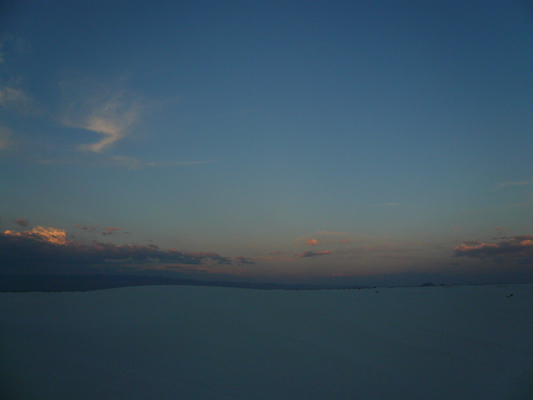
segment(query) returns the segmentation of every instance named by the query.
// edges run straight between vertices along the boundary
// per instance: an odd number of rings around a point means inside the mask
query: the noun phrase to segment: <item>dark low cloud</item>
[[[237,264],[243,264],[252,265],[257,263],[251,258],[249,257],[240,256],[238,256],[233,259],[235,260]]]
[[[331,250],[328,250],[324,251],[316,251],[318,252],[313,251],[309,251],[305,252],[302,254],[296,256],[303,257],[314,257],[318,256],[331,254],[332,252]]]
[[[110,227],[102,229],[95,226],[85,226],[78,224],[74,226],[86,232],[93,233],[97,233],[99,230],[101,235],[106,236],[118,233],[120,231],[122,231],[122,228],[114,227]]]
[[[100,233],[105,236],[110,235],[122,230],[122,228],[110,227]]]
[[[87,232],[96,232],[96,230],[97,230],[95,226],[83,226],[79,224],[74,226],[78,228]]]
[[[43,273],[110,272],[121,271],[131,266],[141,266],[177,264],[186,265],[202,265],[207,259],[219,264],[231,264],[232,260],[227,257],[223,257],[216,253],[207,252],[187,254],[174,250],[163,250],[154,244],[144,245],[119,245],[94,241],[89,244],[82,244],[67,239],[64,231],[51,228],[36,227],[31,231],[17,233],[9,231],[0,234],[0,273]]]
[[[222,265],[229,265],[232,263],[231,258],[227,257],[220,256],[218,253],[212,252],[189,252],[187,253],[183,253],[186,255],[196,259],[204,259],[208,258],[216,262],[217,264]]]
[[[521,236],[502,237],[502,240],[497,243],[483,243],[471,241],[462,244],[454,249],[456,258],[462,256],[482,259],[491,258],[495,260],[504,260],[502,259],[512,260],[523,263],[533,263],[533,235]]]
[[[14,221],[20,226],[24,227],[29,226],[29,220],[24,218],[21,218]]]

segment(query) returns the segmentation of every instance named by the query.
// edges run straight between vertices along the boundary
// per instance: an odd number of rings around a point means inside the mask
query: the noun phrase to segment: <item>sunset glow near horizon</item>
[[[348,2],[206,1],[150,2],[117,0],[88,2],[8,2],[0,12],[0,273],[134,273],[198,279],[355,284],[410,284],[433,278],[445,283],[532,282],[533,273],[533,9],[527,1],[429,2]]]

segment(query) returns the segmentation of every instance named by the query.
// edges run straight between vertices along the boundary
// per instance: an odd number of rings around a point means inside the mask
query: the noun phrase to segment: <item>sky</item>
[[[362,283],[416,283],[431,276],[445,283],[533,282],[533,8],[529,1],[360,1],[105,1],[6,1],[0,10],[0,273],[128,273],[245,281]]]

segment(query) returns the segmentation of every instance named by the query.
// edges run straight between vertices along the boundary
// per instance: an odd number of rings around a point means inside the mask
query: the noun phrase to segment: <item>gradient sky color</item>
[[[444,281],[533,281],[533,8],[528,1],[412,1],[312,2],[244,1],[103,1],[83,2],[59,1],[11,1],[0,8],[0,232],[0,256],[4,258],[3,271],[30,273],[93,271],[149,273],[200,278],[282,281],[365,282],[370,278],[406,283],[413,274],[439,274]],[[35,258],[23,258],[31,247]]]

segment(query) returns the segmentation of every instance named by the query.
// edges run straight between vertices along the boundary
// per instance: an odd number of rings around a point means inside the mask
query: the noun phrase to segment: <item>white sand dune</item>
[[[0,350],[2,395],[8,399],[264,399],[533,399],[533,285],[506,285],[502,286],[478,286],[376,289],[307,291],[269,291],[212,287],[170,286],[135,287],[79,293],[0,293]]]

